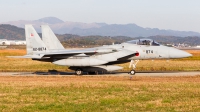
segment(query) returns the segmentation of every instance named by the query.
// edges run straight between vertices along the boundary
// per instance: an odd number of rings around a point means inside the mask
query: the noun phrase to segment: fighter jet
[[[30,58],[34,60],[46,62],[50,62],[57,65],[69,66],[69,69],[75,70],[75,74],[80,75],[84,72],[105,72],[119,70],[124,68],[114,64],[120,64],[130,62],[129,67],[133,69],[130,72],[131,75],[134,75],[136,66],[139,60],[154,59],[166,59],[183,58],[192,56],[192,55],[184,51],[171,47],[164,46],[153,40],[149,39],[142,39],[134,40],[114,45],[106,45],[98,47],[78,50],[66,50],[62,45],[48,25],[42,25],[42,41],[41,39],[35,30],[32,25],[25,25],[25,33],[27,45],[26,44],[27,54],[24,56],[10,56],[17,58]]]

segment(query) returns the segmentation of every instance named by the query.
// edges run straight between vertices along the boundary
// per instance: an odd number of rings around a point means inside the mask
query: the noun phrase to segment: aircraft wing
[[[130,57],[131,57],[135,56],[135,52],[136,54],[137,52],[124,49],[121,49],[115,52],[102,55],[97,56],[95,57],[101,60],[104,60],[109,62],[113,62],[114,61],[128,59]]]
[[[43,55],[43,57],[59,56],[72,56],[80,54],[93,55],[98,53],[99,54],[104,54],[116,52],[116,50],[112,49],[107,49],[109,48],[104,49],[106,48],[102,49],[97,49],[89,48],[91,49],[77,50],[68,50],[64,51],[63,49],[63,51],[53,52],[45,53],[40,55]]]
[[[111,49],[98,49],[88,48],[90,49],[80,50],[65,50],[54,52],[50,52],[38,54],[31,55],[17,56],[8,56],[6,57],[13,58],[21,58],[36,59],[43,59],[50,58],[54,56],[72,56],[80,54],[90,55],[99,54],[105,54],[109,53],[116,52],[115,50]]]

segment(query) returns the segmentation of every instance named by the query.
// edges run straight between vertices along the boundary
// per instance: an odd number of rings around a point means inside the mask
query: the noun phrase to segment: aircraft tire
[[[135,75],[135,70],[131,70],[130,73],[130,75]]]
[[[95,75],[98,75],[98,71],[95,71]]]
[[[75,74],[78,75],[82,75],[83,71],[79,68],[77,70],[76,68]]]

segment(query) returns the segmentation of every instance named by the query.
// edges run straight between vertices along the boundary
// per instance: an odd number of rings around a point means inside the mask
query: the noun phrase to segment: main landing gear
[[[75,71],[75,73],[78,77],[79,76],[83,74],[83,70],[81,68],[77,68]],[[88,70],[87,74],[93,74],[98,75],[99,72],[98,71],[90,72]],[[103,72],[102,71],[102,73],[103,73]]]
[[[76,68],[75,74],[78,75],[82,75],[83,73],[83,72],[79,67],[77,70]]]
[[[129,67],[129,68],[133,67],[133,69],[129,72],[131,75],[135,75],[135,73],[136,73],[134,69],[135,69],[137,64],[139,61],[140,60],[131,60]]]

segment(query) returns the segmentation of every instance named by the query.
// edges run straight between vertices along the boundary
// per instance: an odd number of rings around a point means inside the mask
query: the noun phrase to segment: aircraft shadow
[[[49,70],[48,72],[44,72],[38,71],[32,73],[32,74],[41,75],[75,75],[75,72],[65,72],[54,70]],[[115,72],[101,73],[96,74],[94,73],[89,73],[85,72],[81,75],[111,75],[124,74],[122,73],[127,74],[130,72]],[[137,74],[142,73],[176,73],[181,71],[138,71],[137,73],[136,71],[136,74],[139,73]]]
[[[41,75],[75,75],[75,72],[65,72],[54,70],[49,70],[48,72],[44,72],[38,71],[32,73],[32,74]],[[82,76],[83,75],[104,75],[102,73],[94,74],[96,73],[91,73],[83,72]],[[105,73],[108,74],[112,74],[110,73]]]

